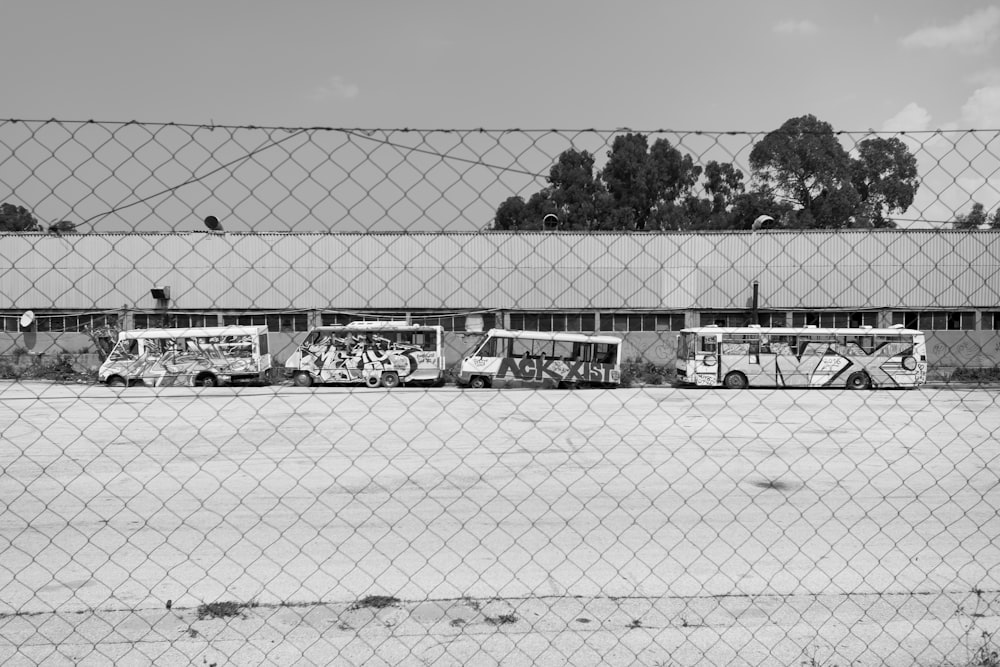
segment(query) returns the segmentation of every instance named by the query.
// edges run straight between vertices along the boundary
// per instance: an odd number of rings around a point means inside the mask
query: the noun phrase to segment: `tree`
[[[647,230],[650,219],[663,218],[662,211],[673,210],[673,204],[689,194],[702,172],[701,167],[695,166],[690,155],[683,155],[664,138],[657,139],[650,148],[645,135],[634,133],[616,136],[608,155],[608,161],[601,174],[616,209],[625,209],[618,214],[618,219],[632,221],[636,230]]]
[[[988,222],[988,217],[981,203],[975,201],[970,212],[966,214],[958,214],[952,224],[955,230],[976,230]],[[994,216],[994,227],[996,224],[996,216]]]
[[[767,134],[764,139],[755,145],[750,154],[750,165],[758,180],[778,197],[792,202],[797,210],[797,227],[844,227],[848,221],[837,217],[861,199],[851,183],[852,160],[835,135],[831,126],[811,115],[788,119],[778,130]]]
[[[858,157],[852,164],[852,183],[861,197],[861,209],[858,216],[864,224],[858,226],[885,227],[895,227],[895,223],[883,216],[884,212],[903,212],[912,204],[919,185],[916,159],[908,150],[903,142],[897,138],[875,138],[861,141],[858,146]]]
[[[886,213],[905,210],[912,204],[919,184],[916,159],[898,138],[874,138],[861,141],[857,147],[857,157],[853,159],[840,143],[831,126],[811,115],[790,119],[755,145],[750,154],[750,165],[756,179],[777,198],[791,203],[794,209],[783,216],[785,227],[804,228],[894,227],[895,223],[886,217]]]
[[[29,232],[42,231],[42,228],[33,214],[24,207],[6,203],[0,204],[0,231],[15,232]]]

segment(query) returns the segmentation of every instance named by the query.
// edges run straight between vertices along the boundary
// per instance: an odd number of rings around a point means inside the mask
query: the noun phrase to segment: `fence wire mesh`
[[[6,664],[506,664],[991,665],[1000,663],[1000,405],[1000,232],[990,229],[1000,197],[998,131],[835,134],[851,156],[870,138],[896,139],[915,157],[920,184],[908,209],[890,214],[896,228],[752,229],[748,218],[731,230],[563,228],[503,229],[497,214],[502,202],[553,188],[560,157],[586,152],[600,171],[625,130],[378,130],[10,120],[0,122],[0,198],[5,204],[0,255],[0,659]],[[677,386],[681,328],[748,324],[838,328],[840,338],[796,340],[798,366],[856,368],[894,325],[923,331],[926,343],[919,388],[892,389],[897,367],[865,365],[861,392],[849,390],[843,373],[826,374],[830,388],[787,374],[784,389]],[[343,347],[331,373],[304,373],[311,328],[398,319],[441,329],[397,350],[389,366]],[[231,385],[200,349],[113,350],[118,333],[181,326],[192,341],[201,327],[266,326],[265,342],[219,338],[204,343],[219,355],[270,360],[271,370]],[[549,335],[546,361],[509,361],[536,378],[471,388],[467,359],[491,327]],[[727,163],[752,181],[754,150],[768,133],[655,131],[640,134],[665,141],[696,164]],[[614,388],[576,388],[572,368],[595,367],[599,342],[551,343],[569,331],[621,339]],[[127,352],[153,370],[127,372],[119,385],[99,366]],[[420,362],[441,357],[445,372],[416,387],[404,383]],[[760,366],[770,350],[724,339]],[[550,196],[560,215],[572,206]],[[807,341],[826,346],[810,358]]]

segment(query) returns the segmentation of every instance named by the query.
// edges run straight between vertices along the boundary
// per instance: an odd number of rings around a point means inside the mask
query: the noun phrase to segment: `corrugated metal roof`
[[[150,308],[156,305],[148,291],[154,286],[170,286],[174,309],[384,308],[643,309],[746,309],[755,279],[760,285],[760,308],[1000,308],[1000,231],[851,230],[688,233],[602,233],[544,232],[320,234],[309,233],[223,234],[198,232],[170,234],[0,235],[0,308]]]

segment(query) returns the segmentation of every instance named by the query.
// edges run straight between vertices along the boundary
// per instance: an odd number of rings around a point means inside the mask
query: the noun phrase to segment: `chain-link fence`
[[[897,228],[767,229],[733,217],[733,230],[685,228],[661,232],[559,226],[582,200],[563,170],[584,152],[594,158],[589,202],[620,202],[622,194],[598,185],[618,138],[632,133],[667,142],[695,166],[729,163],[749,193],[762,175],[754,151],[768,133],[208,127],[130,123],[4,121],[0,125],[0,199],[5,206],[0,248],[0,659],[9,664],[867,664],[990,665],[1000,661],[1000,515],[1000,232],[988,230],[1000,200],[998,131],[834,134],[850,156],[870,139],[895,139],[914,157],[919,185],[907,210],[886,212]],[[742,390],[678,385],[697,352],[679,339],[680,330],[712,325],[727,331],[750,323],[833,334],[756,342],[722,338],[713,353],[782,369],[765,387]],[[536,333],[508,344],[510,382],[464,363],[492,328]],[[531,232],[499,225],[498,209],[516,195],[529,211],[555,210],[553,223]],[[684,193],[687,221],[721,192],[704,171]],[[156,342],[119,342],[120,331],[151,333],[165,326],[186,329]],[[600,366],[620,387],[571,390]],[[868,194],[893,178],[889,167],[856,183]],[[301,365],[324,339],[328,373]],[[387,319],[413,326],[410,339],[376,328]],[[867,391],[851,391],[845,370],[860,367]],[[134,364],[117,383],[105,362]],[[901,354],[894,335],[921,330]],[[905,373],[928,382],[910,390],[897,386]],[[344,332],[351,321],[369,321],[368,329]],[[681,196],[656,210],[681,209]]]

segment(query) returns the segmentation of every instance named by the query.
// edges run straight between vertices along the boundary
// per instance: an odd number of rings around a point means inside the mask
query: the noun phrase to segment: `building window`
[[[593,313],[528,312],[513,312],[509,314],[510,328],[515,330],[569,332],[595,332],[595,317]]]
[[[321,313],[320,320],[322,326],[344,326],[352,322],[359,321],[406,321],[408,315],[406,311],[386,311],[382,312],[370,312],[366,313],[350,312],[327,312]]]
[[[905,328],[923,330],[975,330],[975,313],[970,311],[893,311],[892,316],[892,324],[902,324]]]
[[[448,314],[444,315],[428,314],[411,314],[410,320],[412,324],[424,326],[441,326],[446,331],[466,331],[466,316],[463,314]],[[496,326],[496,313],[482,313],[483,329],[487,330]]]
[[[226,314],[222,316],[223,326],[267,326],[270,332],[308,332],[308,313],[244,313],[242,314]]]
[[[23,313],[0,312],[0,331],[11,332],[18,332],[28,330],[34,330],[40,332],[63,333],[74,333],[85,332],[93,328],[108,326],[118,326],[118,313],[68,312],[36,311],[34,320],[28,327],[22,328],[19,323]]]
[[[792,312],[792,326],[796,327],[811,326],[826,328],[859,328],[863,326],[876,327],[878,320],[878,313],[874,311],[815,311],[811,312]]]
[[[679,331],[685,327],[685,315],[681,313],[601,313],[600,318],[600,331],[630,332],[649,331]]]
[[[1000,312],[987,312],[983,314],[983,321],[982,325],[983,329],[996,331],[1000,329]]]
[[[748,311],[728,312],[709,312],[701,312],[699,318],[700,326],[741,327],[755,324],[752,320],[752,316]],[[787,327],[787,313],[783,311],[758,311],[756,324],[763,326]]]
[[[211,327],[218,326],[218,316],[215,314],[204,314],[179,313],[171,315],[172,326],[178,328],[192,328]]]
[[[760,326],[773,327],[787,327],[787,313],[783,312],[771,312],[758,312],[758,323]]]
[[[162,314],[135,313],[133,316],[133,327],[136,329],[162,328],[170,326]]]

